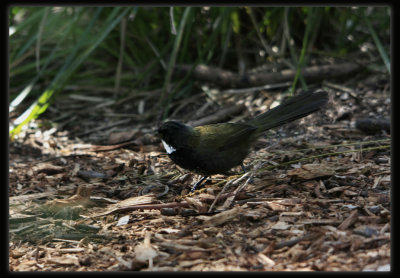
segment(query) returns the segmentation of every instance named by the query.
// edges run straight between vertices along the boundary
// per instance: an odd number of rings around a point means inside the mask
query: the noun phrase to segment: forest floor
[[[232,176],[216,175],[209,178],[203,189],[190,193],[190,187],[201,177],[178,167],[167,157],[156,133],[157,123],[143,120],[160,95],[157,91],[139,93],[122,101],[113,101],[112,93],[98,89],[95,96],[88,88],[74,88],[88,92],[60,96],[45,114],[34,122],[9,144],[9,270],[14,271],[124,271],[128,270],[169,271],[389,271],[391,259],[390,223],[391,215],[391,137],[387,122],[390,117],[390,76],[363,72],[340,79],[328,79],[315,85],[329,92],[329,102],[321,111],[268,132],[261,136],[244,162],[248,172],[244,175],[240,167],[232,169]],[[198,86],[198,92],[173,104],[173,118],[188,122],[206,122],[216,114],[218,122],[241,121],[262,112],[281,101],[283,89],[264,89],[249,91],[222,91],[208,84]]]

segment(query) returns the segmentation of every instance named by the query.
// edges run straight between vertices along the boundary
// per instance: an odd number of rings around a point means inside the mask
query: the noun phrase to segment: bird
[[[243,161],[251,151],[252,145],[261,134],[268,130],[306,116],[317,111],[328,102],[328,93],[320,89],[312,91],[306,91],[291,97],[277,106],[243,123],[222,123],[210,124],[193,127],[178,121],[173,120],[164,122],[158,129],[158,133],[168,156],[173,162],[183,168],[204,176],[192,187],[191,192],[195,191],[205,179],[212,175],[219,174],[225,174],[232,168],[241,165],[244,170]]]

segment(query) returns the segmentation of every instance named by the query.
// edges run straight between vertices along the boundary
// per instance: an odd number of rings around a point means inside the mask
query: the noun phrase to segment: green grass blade
[[[103,8],[98,8],[96,13],[86,30],[82,35],[75,48],[67,59],[63,66],[58,73],[49,86],[39,98],[13,123],[18,125],[9,132],[12,139],[22,128],[26,124],[31,120],[36,118],[47,109],[53,96],[59,91],[60,91],[75,71],[92,52],[104,39],[109,33],[120,21],[129,10],[128,8],[121,12],[120,8],[116,8],[111,12],[99,33],[100,35],[95,37],[93,40],[88,39],[88,34],[94,25],[102,9]],[[86,44],[86,49],[81,50],[81,46]]]
[[[316,9],[318,8],[312,8],[310,7],[308,12],[307,21],[301,52],[298,64],[297,63],[296,74],[293,83],[292,82],[291,93],[293,94],[295,90],[297,82],[300,78],[300,80],[302,84],[303,90],[307,90],[307,86],[305,82],[301,73],[301,69],[302,69],[305,63],[306,57],[306,51],[309,46],[308,45],[309,41],[312,31],[316,29],[315,22],[316,22],[317,14]]]
[[[186,23],[191,11],[191,7],[186,7],[183,14],[181,21],[179,25],[176,37],[174,43],[172,51],[170,60],[169,61],[163,88],[159,103],[159,106],[163,107],[167,93],[167,92],[169,88],[173,70],[175,65],[176,58],[179,50],[182,39],[183,34]]]
[[[381,57],[388,72],[390,75],[390,60],[383,46],[371,23],[367,15],[365,13],[364,15],[364,19],[367,25],[373,39]]]

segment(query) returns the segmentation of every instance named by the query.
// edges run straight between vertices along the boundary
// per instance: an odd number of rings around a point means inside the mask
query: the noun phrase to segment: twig
[[[266,90],[267,90],[290,87],[292,84],[292,82],[284,82],[286,83],[267,84],[268,85],[254,87],[239,89],[231,89],[223,91],[221,91],[221,93],[238,94],[245,93],[249,93],[257,91]]]
[[[262,162],[260,163],[259,163],[249,172],[250,174],[245,183],[241,185],[233,192],[233,196],[232,197],[228,197],[223,206],[225,208],[229,207],[236,198],[238,193],[242,191],[248,184],[252,179],[256,171],[260,168],[261,168],[264,163]]]
[[[335,152],[327,153],[319,155],[312,156],[301,158],[299,159],[286,162],[275,165],[270,166],[261,168],[258,170],[270,170],[282,166],[294,164],[299,162],[313,159],[317,158],[321,158],[329,156],[337,155],[347,153],[359,152],[366,151],[384,149],[390,148],[392,146],[390,145],[385,145],[381,146],[373,147],[363,149],[351,150],[347,151]]]
[[[222,190],[219,193],[211,205],[208,211],[209,212],[211,212],[216,203],[220,198],[220,197],[231,184],[235,185],[237,184],[246,177],[250,175],[251,172],[247,172],[239,178],[235,180],[233,179],[226,183]]]
[[[340,90],[347,93],[355,99],[358,99],[357,95],[353,89],[346,87],[342,85],[336,84],[326,81],[325,81],[321,84],[324,86],[326,86],[335,89]]]
[[[98,127],[94,128],[84,132],[77,134],[76,136],[80,137],[98,131],[111,128],[112,127],[128,123],[132,119],[126,119],[119,121],[111,124]]]
[[[152,210],[150,209],[160,210],[164,208],[168,208],[185,207],[185,208],[190,207],[188,203],[185,201],[181,201],[183,202],[174,202],[162,204],[151,204],[139,205],[125,206],[121,208],[116,208],[105,213],[102,213],[94,216],[101,216],[108,215],[112,213],[124,212],[128,211],[139,210]]]

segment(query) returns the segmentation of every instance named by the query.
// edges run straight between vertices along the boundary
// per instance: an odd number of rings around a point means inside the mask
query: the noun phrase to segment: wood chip
[[[353,224],[354,224],[357,219],[358,215],[358,212],[356,208],[355,210],[353,210],[351,214],[339,225],[338,229],[343,230],[347,229],[349,227]]]
[[[241,210],[241,208],[239,207],[233,207],[235,208],[225,211],[224,211],[213,216],[204,216],[200,218],[203,220],[204,220],[204,225],[209,226],[217,226],[222,224],[228,221],[230,221],[237,217],[239,214]]]

